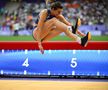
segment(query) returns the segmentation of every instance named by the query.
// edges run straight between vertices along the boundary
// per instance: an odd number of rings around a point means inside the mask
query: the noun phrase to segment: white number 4
[[[71,66],[73,68],[75,68],[77,65],[77,60],[76,62],[77,58],[72,58],[71,63],[70,67]]]
[[[26,59],[22,65],[23,66],[28,67],[29,66],[28,59],[27,57]]]

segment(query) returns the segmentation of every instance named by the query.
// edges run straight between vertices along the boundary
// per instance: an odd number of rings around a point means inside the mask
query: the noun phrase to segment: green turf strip
[[[34,41],[33,37],[31,36],[0,36],[0,41]],[[104,36],[92,36],[92,41],[108,41],[108,35]],[[50,41],[71,41],[71,39],[66,36],[58,36],[54,38]]]

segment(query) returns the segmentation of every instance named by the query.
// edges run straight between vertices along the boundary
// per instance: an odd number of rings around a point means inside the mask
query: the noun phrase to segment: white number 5
[[[77,65],[77,60],[76,62],[77,58],[72,58],[71,63],[70,67],[71,66],[73,68],[75,68]]]
[[[28,59],[27,57],[26,59],[22,65],[23,66],[28,67],[29,66]]]

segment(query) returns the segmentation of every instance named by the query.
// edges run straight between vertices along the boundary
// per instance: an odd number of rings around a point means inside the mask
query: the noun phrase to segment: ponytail
[[[55,2],[57,0],[45,0],[46,4],[47,6],[47,4]]]

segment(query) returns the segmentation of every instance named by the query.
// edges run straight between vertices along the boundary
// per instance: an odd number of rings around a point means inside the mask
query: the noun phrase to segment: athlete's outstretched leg
[[[83,46],[86,46],[88,42],[88,41],[91,37],[90,31],[89,33],[86,33],[88,34],[84,37],[86,38],[81,38],[79,37],[75,34],[74,34],[69,30],[67,25],[63,23],[58,20],[57,19],[56,23],[53,24],[56,26],[56,29],[61,31],[65,33],[66,35],[67,36],[72,39],[73,39],[79,43]],[[83,44],[82,45],[82,43],[83,43]]]
[[[51,30],[49,34],[41,40],[44,41],[48,41],[57,36],[61,33],[63,32],[56,29],[53,30]]]

